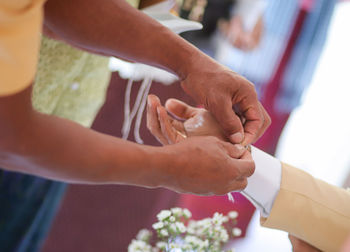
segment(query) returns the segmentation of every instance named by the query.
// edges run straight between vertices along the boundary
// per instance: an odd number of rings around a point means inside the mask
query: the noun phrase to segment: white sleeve
[[[274,157],[252,146],[251,151],[252,157],[255,163],[255,171],[253,175],[248,178],[248,184],[246,188],[241,192],[254,206],[260,210],[263,217],[267,217],[271,210],[275,199],[277,195],[280,188],[282,168],[280,161]]]
[[[232,15],[238,15],[242,18],[243,22],[244,28],[247,31],[251,31],[254,27],[257,22],[259,17],[262,15],[266,7],[266,3],[265,0],[239,0],[235,6],[234,6]]]

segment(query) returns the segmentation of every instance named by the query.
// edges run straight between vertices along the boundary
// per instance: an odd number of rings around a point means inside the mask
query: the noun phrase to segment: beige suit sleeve
[[[43,0],[0,0],[0,96],[10,95],[20,91],[30,85],[33,80],[35,74],[40,43],[40,33],[42,28]]]
[[[262,226],[283,230],[288,232],[295,236],[324,251],[340,251],[341,247],[350,233],[350,193],[344,189],[333,186],[323,181],[316,179],[307,173],[303,171],[284,164],[282,166],[282,176],[281,187],[268,218],[261,218]]]

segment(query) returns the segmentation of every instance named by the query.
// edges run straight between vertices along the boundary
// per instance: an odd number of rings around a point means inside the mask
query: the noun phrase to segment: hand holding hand
[[[254,85],[246,79],[238,74],[208,58],[202,61],[199,56],[196,62],[197,70],[192,70],[182,82],[182,86],[186,92],[190,94],[199,103],[204,105],[207,110],[209,110],[221,126],[225,133],[232,143],[241,143],[245,145],[253,143],[262,135],[269,125],[271,121],[267,113],[258,100]],[[242,122],[238,114],[245,120],[242,126]]]
[[[194,108],[180,101],[173,99],[169,100],[166,104],[167,109],[176,117],[186,121],[182,121],[171,118],[156,96],[150,95],[148,100],[147,117],[147,126],[154,136],[164,145],[173,144],[166,148],[177,156],[177,163],[175,167],[183,167],[180,169],[170,169],[171,178],[165,186],[174,190],[181,192],[189,192],[203,195],[220,194],[243,189],[247,186],[247,178],[253,174],[254,170],[254,163],[249,152],[241,145],[235,145],[219,140],[226,138],[216,121],[207,110]]]

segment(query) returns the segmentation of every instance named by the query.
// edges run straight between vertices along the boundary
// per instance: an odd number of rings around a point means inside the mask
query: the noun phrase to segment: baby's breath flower
[[[159,221],[163,221],[169,217],[170,217],[172,213],[170,212],[172,211],[166,210],[162,210],[157,216],[157,217]]]
[[[216,212],[217,213],[214,213],[213,219],[213,223],[217,225],[222,225],[222,224],[224,221],[223,215]]]
[[[162,222],[156,222],[158,223],[154,223],[152,226],[155,230],[160,229],[164,227],[164,223]]]
[[[183,212],[181,208],[177,207],[175,208],[171,208],[171,212],[176,216],[181,216]]]
[[[177,230],[181,233],[185,233],[186,232],[186,228],[184,224],[181,222],[177,222],[175,223]]]
[[[220,233],[220,240],[223,242],[227,242],[229,237],[229,236],[226,229],[222,229]]]
[[[172,242],[173,243],[169,243],[169,248],[170,248],[172,252],[176,252],[174,251],[178,252],[177,251],[181,252],[182,251],[177,249],[181,249],[180,245],[176,243]]]
[[[167,246],[167,243],[162,241],[156,243],[156,247],[162,250],[165,250]]]
[[[152,252],[152,247],[150,245],[143,241],[139,240],[132,240],[131,244],[128,247],[128,252]]]
[[[175,224],[176,223],[173,223],[169,225],[169,229],[171,233],[177,233],[177,228]]]
[[[160,231],[160,235],[164,237],[165,237],[169,236],[169,234],[167,230],[165,229],[161,229]]]
[[[237,237],[241,235],[242,233],[241,229],[237,228],[233,228],[232,232],[233,236]]]
[[[152,233],[152,232],[146,229],[141,229],[138,233],[136,237],[137,240],[141,240],[146,242],[149,241],[150,237],[151,239]]]
[[[238,216],[238,212],[236,211],[231,211],[228,213],[228,217],[231,219],[236,219]]]
[[[201,247],[203,243],[203,241],[199,238],[198,237],[189,235],[190,236],[186,236],[185,238],[185,242],[186,242],[194,246],[195,247]]]
[[[184,217],[188,219],[192,217],[192,213],[187,209],[185,209],[187,208],[183,209],[183,213]]]
[[[235,220],[239,214],[235,211],[229,212],[227,216],[217,213],[214,214],[212,218],[206,218],[199,221],[189,220],[186,227],[183,220],[191,218],[191,213],[188,209],[174,208],[170,210],[163,210],[157,215],[158,221],[151,226],[157,231],[158,239],[152,247],[149,243],[152,233],[147,230],[140,230],[137,236],[137,240],[132,240],[132,241],[128,248],[128,252],[158,252],[162,251],[177,252],[209,252],[207,251],[216,252],[223,251],[222,246],[229,240],[229,234],[224,224],[230,220],[233,220],[232,224],[236,224]],[[239,228],[233,228],[231,231],[234,237],[240,236],[242,232]],[[232,250],[226,250],[226,252],[234,251]]]

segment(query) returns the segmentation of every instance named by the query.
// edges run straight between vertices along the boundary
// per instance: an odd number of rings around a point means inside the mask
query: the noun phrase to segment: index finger
[[[215,100],[208,104],[208,109],[213,115],[216,119],[232,143],[237,144],[241,143],[244,137],[243,132],[243,126],[241,121],[232,108],[232,102],[228,96],[226,99],[219,99]]]

